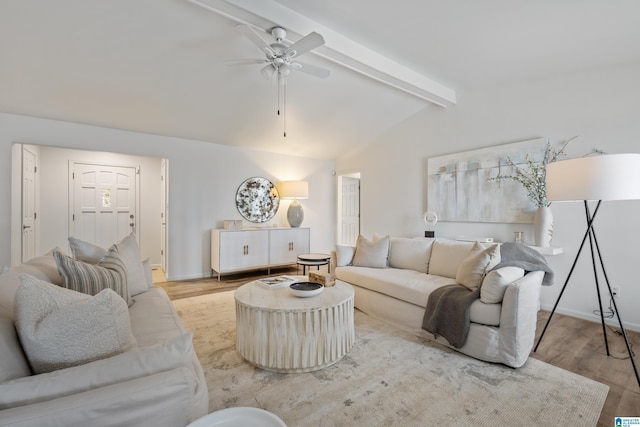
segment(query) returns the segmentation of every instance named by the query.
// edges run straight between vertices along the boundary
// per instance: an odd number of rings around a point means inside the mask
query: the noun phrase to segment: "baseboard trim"
[[[601,320],[600,317],[592,313],[586,313],[579,311],[570,309],[558,308],[557,307],[556,312],[565,315],[578,318],[596,323],[600,323]],[[625,330],[631,330],[636,332],[640,332],[640,324],[625,321],[624,314],[621,317],[621,319]],[[619,327],[616,315],[615,317],[609,319],[605,319],[605,324],[614,327]],[[553,305],[541,305],[542,310],[550,311],[553,309]]]

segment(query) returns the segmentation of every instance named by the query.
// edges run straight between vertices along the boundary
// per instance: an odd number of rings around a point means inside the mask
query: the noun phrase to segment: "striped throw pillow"
[[[90,295],[96,295],[102,290],[108,288],[113,290],[125,300],[129,307],[134,303],[129,293],[128,288],[126,269],[125,265],[118,253],[117,245],[113,245],[104,256],[97,264],[91,264],[74,259],[58,251],[54,251],[54,255],[59,273],[63,280],[63,287]]]

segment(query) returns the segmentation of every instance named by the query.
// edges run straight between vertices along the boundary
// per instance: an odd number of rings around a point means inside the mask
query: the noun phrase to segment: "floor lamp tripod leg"
[[[603,260],[595,233],[595,229],[592,229],[593,238],[598,255],[603,274],[608,290],[616,317],[621,330],[621,333],[625,341],[626,346],[632,365],[639,387],[640,385],[640,376],[637,368],[632,350],[625,330],[622,323],[621,319],[610,284],[604,265]],[[609,356],[609,349],[607,344],[607,356]],[[606,332],[605,333],[605,343],[607,343]],[[603,329],[605,328],[603,318]],[[599,290],[597,295],[600,297]],[[595,267],[595,259],[594,261],[594,269]],[[602,307],[601,309],[601,317],[602,315]]]
[[[594,240],[596,240],[596,248],[597,246],[597,241],[595,238],[595,231],[592,226],[589,236],[589,239],[591,255],[594,278],[598,301],[599,307],[599,313],[600,315],[604,341],[607,356],[610,356],[609,348],[605,322],[604,317],[604,313],[601,296],[599,284],[598,275],[595,256],[594,249]],[[598,248],[598,253],[601,262],[601,266],[604,272],[604,264],[603,266],[601,255]]]

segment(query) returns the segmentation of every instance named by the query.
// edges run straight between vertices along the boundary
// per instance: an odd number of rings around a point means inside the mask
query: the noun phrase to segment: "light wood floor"
[[[617,328],[606,328],[611,356],[607,357],[605,349],[601,324],[559,314],[555,314],[537,351],[531,353],[531,357],[608,385],[610,390],[598,423],[598,427],[613,427],[615,417],[640,417],[640,386],[636,380],[623,338],[618,332]],[[161,271],[154,270],[154,282],[168,293],[169,297],[173,300],[235,289],[246,282],[266,275],[266,271],[223,276],[220,281],[216,278],[174,282],[166,282]],[[640,349],[640,332],[626,331],[633,349]],[[548,311],[541,311],[538,316],[538,335],[540,334],[549,315]],[[270,271],[272,275],[287,274],[303,274],[294,267]],[[640,357],[635,357],[636,364],[640,370]],[[321,267],[321,271],[326,271],[326,267]]]

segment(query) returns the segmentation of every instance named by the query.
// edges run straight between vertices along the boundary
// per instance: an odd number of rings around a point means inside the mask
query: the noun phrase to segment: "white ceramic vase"
[[[551,209],[548,207],[540,207],[535,211],[533,226],[535,245],[541,247],[548,247],[550,246],[553,234],[553,217]]]

